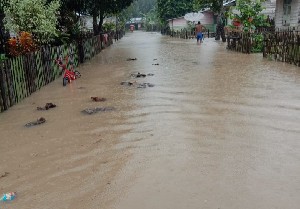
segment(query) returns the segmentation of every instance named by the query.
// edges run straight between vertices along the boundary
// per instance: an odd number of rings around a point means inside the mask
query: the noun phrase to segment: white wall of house
[[[266,0],[266,1],[261,4],[265,7],[265,8],[261,13],[266,15],[270,17],[269,18],[273,19],[275,16],[276,0]]]
[[[170,29],[179,30],[187,27],[188,26],[187,21],[183,18],[185,17],[179,17],[181,18],[176,18],[168,20],[169,21],[169,25]]]
[[[275,21],[275,25],[277,28],[296,27],[300,26],[300,0],[291,0],[290,11],[290,15],[284,15],[284,0],[277,0],[276,3],[276,10]]]
[[[203,12],[203,17],[200,19],[201,23],[201,24],[205,25],[210,24],[214,24],[214,13],[212,12],[206,11],[208,12]]]

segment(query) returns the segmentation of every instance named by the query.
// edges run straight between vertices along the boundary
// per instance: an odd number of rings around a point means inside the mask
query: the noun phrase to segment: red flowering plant
[[[31,33],[25,32],[21,32],[19,35],[19,36],[11,38],[8,40],[9,50],[10,55],[15,56],[22,55],[31,52],[35,51],[37,48],[37,47],[34,41]]]
[[[264,0],[253,1],[251,0],[237,0],[237,3],[235,7],[232,7],[230,12],[229,13],[229,17],[233,19],[233,25],[240,24],[243,26],[243,31],[247,31],[252,32],[258,27],[264,26],[268,26],[267,19],[267,17],[260,12],[266,9],[262,6],[262,2],[266,1]]]

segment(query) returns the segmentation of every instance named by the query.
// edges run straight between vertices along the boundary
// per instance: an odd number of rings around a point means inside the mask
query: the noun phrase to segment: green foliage
[[[128,9],[130,12],[130,18],[139,17],[141,17],[142,14],[146,14],[153,10],[154,9],[156,4],[156,0],[137,0],[133,2]]]
[[[255,53],[262,52],[263,50],[263,46],[264,36],[261,34],[252,34],[252,42],[253,42],[251,51]]]
[[[160,19],[162,23],[167,23],[165,22],[169,19],[176,18],[182,16],[183,16],[188,12],[194,11],[193,10],[193,5],[194,5],[193,1],[189,0],[180,0],[182,1],[174,0],[157,0],[157,10],[158,16]]]
[[[147,31],[153,30],[159,28],[160,26],[160,20],[157,15],[156,8],[156,4],[157,0],[136,0],[125,10],[121,13],[122,20],[126,20],[124,21],[126,22],[132,18],[139,17],[145,18],[144,19],[144,26]]]
[[[152,9],[152,10],[148,12],[149,13],[143,15],[145,20],[145,25],[146,31],[152,31],[156,29],[156,31],[159,27],[160,29],[160,21],[157,15],[157,14],[156,10]]]
[[[5,55],[6,54],[0,54],[0,62],[5,60],[7,59]],[[0,63],[0,64],[1,64],[2,63]]]
[[[0,54],[3,53],[7,52],[5,44],[8,38],[9,38],[9,34],[7,32],[4,27],[4,23],[3,20],[5,16],[4,12],[4,8],[9,4],[9,0],[0,0]]]
[[[9,0],[1,0],[0,3],[0,16],[2,16],[4,12],[4,8],[9,4]]]
[[[106,22],[108,23],[104,23],[102,27],[102,30],[107,32],[110,31],[114,30],[115,28],[115,24],[111,22]]]
[[[5,9],[5,28],[13,32],[18,33],[22,31],[30,32],[35,36],[35,41],[41,44],[45,44],[51,42],[57,35],[57,31],[56,27],[57,23],[57,17],[58,11],[60,4],[59,0],[55,0],[46,5],[46,0],[10,0],[9,5]]]
[[[262,2],[264,2],[264,0],[258,0],[254,1],[250,0],[237,0],[237,6],[231,8],[231,10],[229,13],[230,18],[239,20],[242,23],[244,32],[245,31],[253,31],[258,27],[265,26],[269,26],[269,23],[265,20],[268,18],[264,15],[259,13],[264,9],[266,9],[262,6]]]
[[[201,10],[209,8],[214,12],[216,13],[220,13],[222,11],[223,5],[223,0],[194,0],[194,10],[198,11]]]
[[[98,34],[102,29],[102,25],[104,17],[108,15],[114,15],[118,14],[130,5],[133,1],[134,0],[86,0],[86,5],[87,11],[92,17],[93,15],[93,22],[94,34]],[[97,21],[97,17],[101,17],[99,23],[95,22]]]

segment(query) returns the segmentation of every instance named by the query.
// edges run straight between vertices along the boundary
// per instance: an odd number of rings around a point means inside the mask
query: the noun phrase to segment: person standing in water
[[[203,38],[203,33],[202,33],[205,28],[200,22],[199,20],[198,23],[195,28],[195,31],[197,40],[197,44],[200,44],[202,42]]]

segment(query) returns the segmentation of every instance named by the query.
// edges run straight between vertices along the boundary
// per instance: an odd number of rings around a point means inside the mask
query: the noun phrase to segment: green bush
[[[252,39],[253,43],[251,51],[255,53],[258,53],[263,52],[263,46],[264,36],[261,34],[252,34]]]
[[[115,29],[115,24],[111,22],[107,22],[102,25],[102,30],[106,32],[107,32],[111,31]]]

